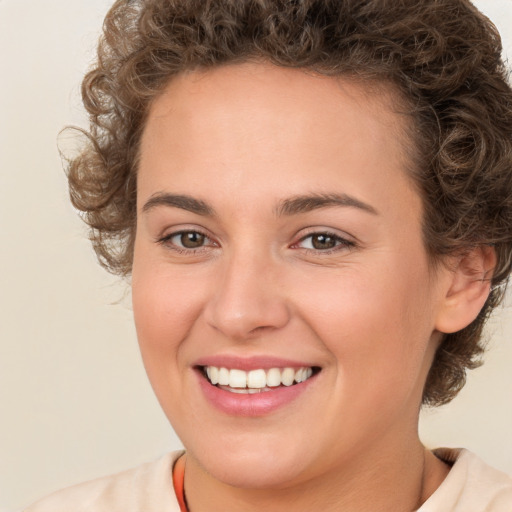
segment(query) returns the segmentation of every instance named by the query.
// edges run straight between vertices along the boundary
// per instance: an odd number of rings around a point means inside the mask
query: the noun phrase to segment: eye
[[[206,236],[198,232],[191,231],[189,232],[184,232],[174,235],[171,239],[172,242],[185,248],[190,249],[195,249],[203,246],[206,240]]]
[[[190,230],[182,231],[172,233],[159,240],[159,243],[169,246],[179,251],[193,251],[208,246],[215,245],[206,235],[198,231]]]
[[[326,232],[315,232],[317,233],[312,233],[302,238],[296,245],[301,248],[316,251],[325,251],[336,250],[337,248],[350,247],[356,245],[352,242],[332,233]]]

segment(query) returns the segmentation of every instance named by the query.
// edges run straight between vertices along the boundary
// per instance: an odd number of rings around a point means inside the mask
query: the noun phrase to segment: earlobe
[[[477,246],[461,256],[453,257],[449,267],[449,276],[440,307],[437,315],[435,327],[437,331],[448,334],[456,332],[466,327],[475,319],[487,300],[490,292],[491,280],[496,263],[496,252],[491,246]]]

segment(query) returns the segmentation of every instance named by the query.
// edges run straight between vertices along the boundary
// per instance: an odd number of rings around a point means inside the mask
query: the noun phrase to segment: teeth
[[[296,369],[290,367],[282,368],[258,369],[247,372],[239,369],[229,369],[222,367],[206,366],[205,370],[207,377],[212,384],[236,393],[256,393],[264,391],[269,391],[273,388],[280,386],[290,386],[294,384],[303,382],[311,377],[314,370],[310,367],[304,367]]]
[[[247,387],[252,388],[262,388],[266,386],[267,382],[267,377],[265,372],[263,369],[253,370],[247,373]]]
[[[282,373],[281,376],[281,380],[283,385],[287,386],[291,386],[293,384],[295,376],[295,372],[293,368],[285,368]]]
[[[221,389],[232,392],[232,393],[241,394],[257,394],[261,392],[270,391],[270,388],[265,387],[265,388],[258,389],[254,388],[232,388],[228,386],[220,386]]]
[[[219,380],[219,372],[218,368],[214,367],[208,367],[207,370],[207,375],[213,385],[217,384]]]
[[[267,386],[272,387],[276,387],[280,385],[281,385],[281,370],[278,368],[272,368],[267,371],[266,378]]]
[[[233,388],[243,388],[247,387],[247,374],[244,370],[232,369],[229,372],[229,386]]]
[[[218,384],[228,386],[230,382],[230,371],[225,368],[220,368],[218,372]]]

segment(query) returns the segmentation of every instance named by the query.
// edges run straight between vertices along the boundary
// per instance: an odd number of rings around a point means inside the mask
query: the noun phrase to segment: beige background
[[[68,123],[84,124],[79,101],[79,81],[93,55],[96,38],[110,0],[0,0],[0,245],[0,512],[12,511],[53,490],[75,482],[118,471],[156,457],[179,444],[150,390],[139,357],[131,317],[129,295],[123,298],[125,287],[99,268],[85,236],[85,230],[68,203],[65,181],[56,147],[56,133]],[[497,467],[512,473],[512,314],[505,308],[493,325],[493,346],[486,365],[472,374],[465,390],[453,404],[425,416],[421,432],[428,445],[467,446]],[[481,0],[475,3],[494,20],[503,34],[508,53],[512,56],[512,0]]]

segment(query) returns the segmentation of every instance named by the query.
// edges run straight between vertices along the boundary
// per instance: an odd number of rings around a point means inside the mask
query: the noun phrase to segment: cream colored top
[[[27,508],[23,512],[180,512],[172,481],[172,469],[174,462],[182,452],[174,452],[166,455],[158,460],[118,474],[78,485],[58,492]],[[512,478],[507,475],[488,466],[472,453],[463,449],[440,449],[433,452],[440,458],[450,463],[454,463],[446,479],[437,490],[417,512],[512,512]]]

